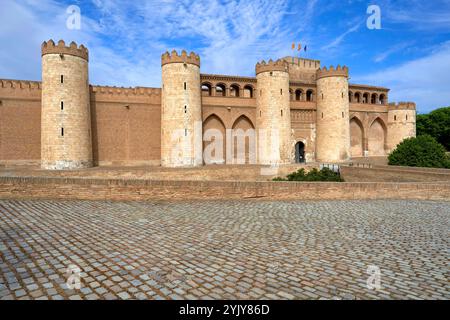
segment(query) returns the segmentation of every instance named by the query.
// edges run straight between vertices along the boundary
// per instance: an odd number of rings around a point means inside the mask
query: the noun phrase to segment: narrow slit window
[[[64,103],[65,102],[61,101],[61,107],[60,105],[61,110],[64,110]]]
[[[187,136],[187,129],[185,129],[185,136]]]
[[[62,85],[64,82],[64,75],[61,75],[60,80]]]
[[[394,121],[396,121],[397,120],[397,116],[395,115],[394,117]]]
[[[406,115],[406,119],[408,122],[408,115]]]
[[[188,83],[184,82],[184,90],[187,90],[187,84]]]
[[[61,128],[61,136],[64,137],[64,128]]]
[[[344,118],[344,112],[342,112],[342,118]]]
[[[184,106],[184,112],[186,115],[187,111],[187,106]]]
[[[280,94],[283,95],[283,91],[284,90],[280,89]]]
[[[323,113],[321,114],[322,120],[324,118],[324,114]]]
[[[283,115],[283,110],[281,110],[281,118]]]

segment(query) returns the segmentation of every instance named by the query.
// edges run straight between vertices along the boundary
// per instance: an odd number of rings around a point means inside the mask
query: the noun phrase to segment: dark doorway
[[[305,146],[303,142],[298,142],[295,147],[295,159],[296,163],[304,163],[306,162],[305,155]]]

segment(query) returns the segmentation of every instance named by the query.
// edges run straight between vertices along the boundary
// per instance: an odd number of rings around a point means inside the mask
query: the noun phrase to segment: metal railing
[[[349,163],[348,165],[349,167],[366,168],[371,168],[369,169],[373,168],[373,165],[368,163]]]
[[[321,170],[325,168],[329,169],[334,172],[338,174],[340,174],[340,165],[336,164],[320,164],[319,169]]]

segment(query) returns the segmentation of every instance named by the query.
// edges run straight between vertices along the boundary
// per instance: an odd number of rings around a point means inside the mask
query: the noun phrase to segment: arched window
[[[354,102],[359,103],[361,103],[361,94],[358,92],[354,94]]]
[[[238,85],[231,85],[230,88],[230,96],[233,97],[239,97],[240,95],[240,89]]]
[[[216,96],[226,96],[226,88],[224,84],[217,84],[216,87]]]
[[[363,98],[363,103],[365,104],[369,103],[369,93],[364,93]]]
[[[247,86],[244,86],[244,97],[247,98],[253,98],[253,87],[249,85],[245,85]]]
[[[373,93],[375,94],[372,94],[371,99],[371,104],[377,104],[377,99],[378,101],[377,97],[378,98],[377,94]]]
[[[298,101],[302,101],[303,99],[303,91],[301,89],[297,89],[295,92],[295,100]]]
[[[353,92],[350,91],[349,94],[349,102],[352,103],[353,101]]]
[[[379,98],[379,103],[383,105],[387,104],[386,103],[386,96],[383,94],[381,94]]]
[[[314,101],[314,91],[312,90],[308,90],[306,93],[306,101],[310,102]]]
[[[201,88],[202,92],[202,96],[211,96],[212,94],[212,89],[210,84],[206,83],[204,83]]]

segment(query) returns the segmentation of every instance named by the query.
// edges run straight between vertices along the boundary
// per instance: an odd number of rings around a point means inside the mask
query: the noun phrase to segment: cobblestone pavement
[[[129,203],[78,201],[0,201],[0,299],[450,299],[449,260],[450,203],[418,201],[336,201],[314,202],[262,202],[258,201]],[[80,289],[77,289],[77,268],[81,269],[80,278]],[[381,289],[375,290],[380,279]],[[376,273],[378,267],[381,272],[380,278]]]

